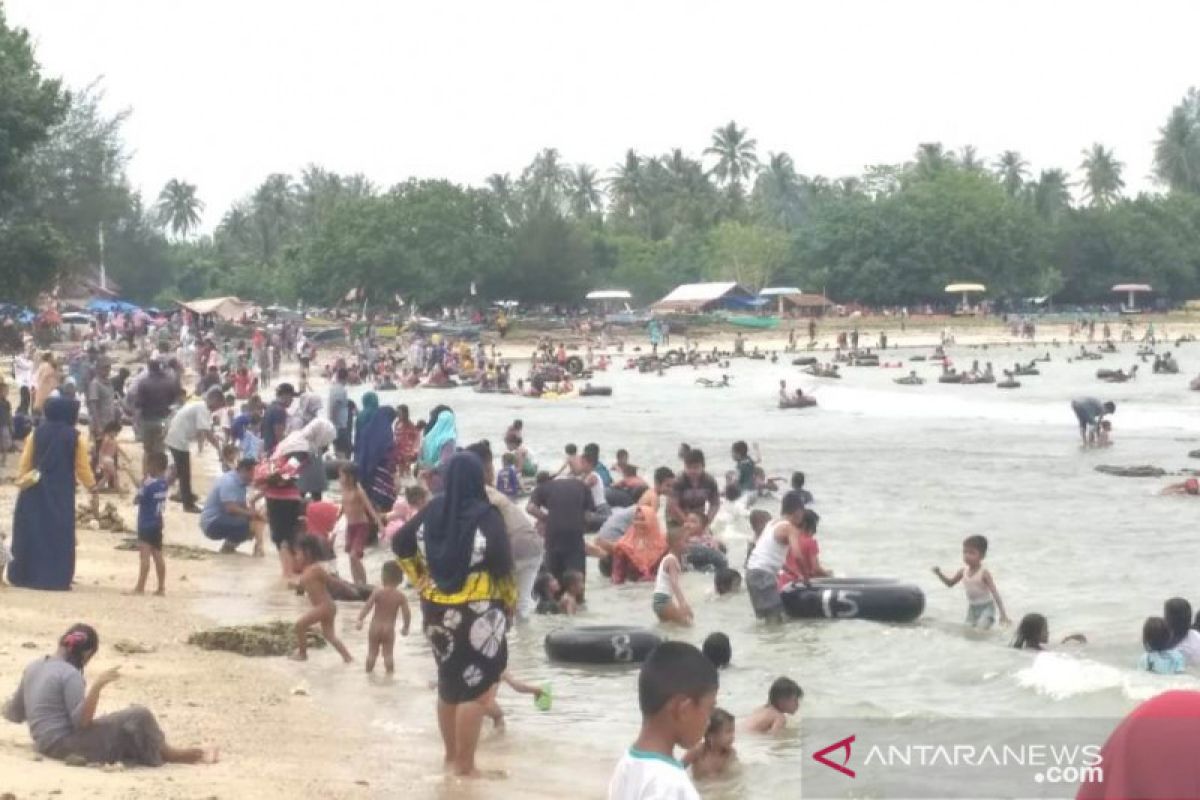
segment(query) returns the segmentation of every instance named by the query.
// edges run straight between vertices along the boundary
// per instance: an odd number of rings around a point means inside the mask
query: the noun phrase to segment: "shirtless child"
[[[786,677],[780,677],[774,681],[769,690],[768,703],[752,712],[737,728],[752,733],[773,734],[785,728],[787,723],[787,716],[797,713],[803,694],[802,689],[792,680]]]
[[[297,548],[296,567],[300,574],[294,583],[305,591],[313,607],[297,621],[294,627],[297,638],[297,652],[289,656],[294,660],[302,661],[307,660],[306,634],[313,625],[319,624],[322,636],[342,656],[344,663],[352,663],[352,658],[345,646],[337,636],[334,627],[337,609],[328,589],[328,575],[322,566],[323,548],[319,539],[306,534],[300,540]]]
[[[360,631],[369,612],[374,611],[368,632],[368,652],[365,671],[373,672],[377,656],[382,652],[386,672],[391,675],[394,671],[394,644],[397,613],[402,617],[402,636],[408,636],[411,620],[411,614],[406,597],[399,588],[403,575],[398,563],[394,560],[383,563],[381,578],[382,585],[374,590],[360,612],[356,626]]]
[[[367,580],[363,561],[364,551],[370,535],[372,520],[380,531],[384,531],[385,525],[361,486],[355,465],[345,464],[339,470],[340,487],[342,500],[341,513],[346,518],[345,548],[349,558],[352,581],[356,584],[366,584]]]

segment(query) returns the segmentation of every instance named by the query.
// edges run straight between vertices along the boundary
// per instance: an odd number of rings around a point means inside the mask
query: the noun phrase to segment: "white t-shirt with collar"
[[[609,800],[701,800],[683,764],[673,758],[657,753],[640,750],[630,747],[618,763],[610,781],[608,796]]]

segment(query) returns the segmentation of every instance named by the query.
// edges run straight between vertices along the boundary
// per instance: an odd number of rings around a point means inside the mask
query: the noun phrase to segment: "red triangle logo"
[[[851,778],[856,778],[856,772],[847,766],[851,756],[851,745],[856,739],[856,735],[852,735],[813,753],[812,758],[816,761],[841,773]],[[825,757],[829,754],[845,750],[845,755],[840,764]]]

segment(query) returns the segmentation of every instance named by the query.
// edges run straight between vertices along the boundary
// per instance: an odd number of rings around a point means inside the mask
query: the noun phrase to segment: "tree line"
[[[984,282],[994,298],[1052,297],[1059,303],[1113,302],[1110,286],[1119,282],[1151,282],[1160,296],[1177,301],[1200,295],[1200,94],[1193,88],[1168,115],[1153,146],[1157,192],[1126,196],[1122,161],[1100,142],[1082,149],[1076,166],[1033,171],[1016,150],[985,157],[970,145],[951,150],[938,143],[921,143],[905,163],[868,166],[861,175],[834,178],[802,174],[788,152],[761,152],[748,130],[732,121],[715,129],[700,152],[626,153],[607,169],[569,162],[555,148],[545,148],[518,174],[493,174],[474,187],[443,180],[412,180],[384,188],[362,175],[341,175],[312,164],[296,175],[273,174],[225,211],[211,233],[197,235],[204,208],[196,185],[172,179],[150,204],[131,188],[125,174],[129,154],[120,133],[125,114],[104,115],[97,86],[72,93],[40,71],[26,32],[6,26],[0,19],[0,141],[0,271],[9,299],[26,301],[62,277],[98,263],[102,236],[107,270],[133,301],[162,304],[176,298],[230,294],[266,303],[334,304],[356,290],[381,307],[402,299],[425,308],[477,299],[514,299],[529,303],[577,303],[590,288],[625,287],[646,303],[686,281],[730,279],[756,289],[773,283],[826,292],[834,301],[909,306],[944,299],[943,285],[960,280]]]

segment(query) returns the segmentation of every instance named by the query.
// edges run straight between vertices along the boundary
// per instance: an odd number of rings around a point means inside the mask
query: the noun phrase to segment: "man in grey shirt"
[[[1100,423],[1104,416],[1113,414],[1115,410],[1115,402],[1102,402],[1094,396],[1072,399],[1071,406],[1078,420],[1081,438],[1085,447],[1094,442]]]
[[[111,367],[108,361],[102,358],[97,364],[93,375],[86,389],[86,401],[93,441],[98,443],[105,428],[108,424],[119,419],[116,406],[115,393],[110,376]]]

